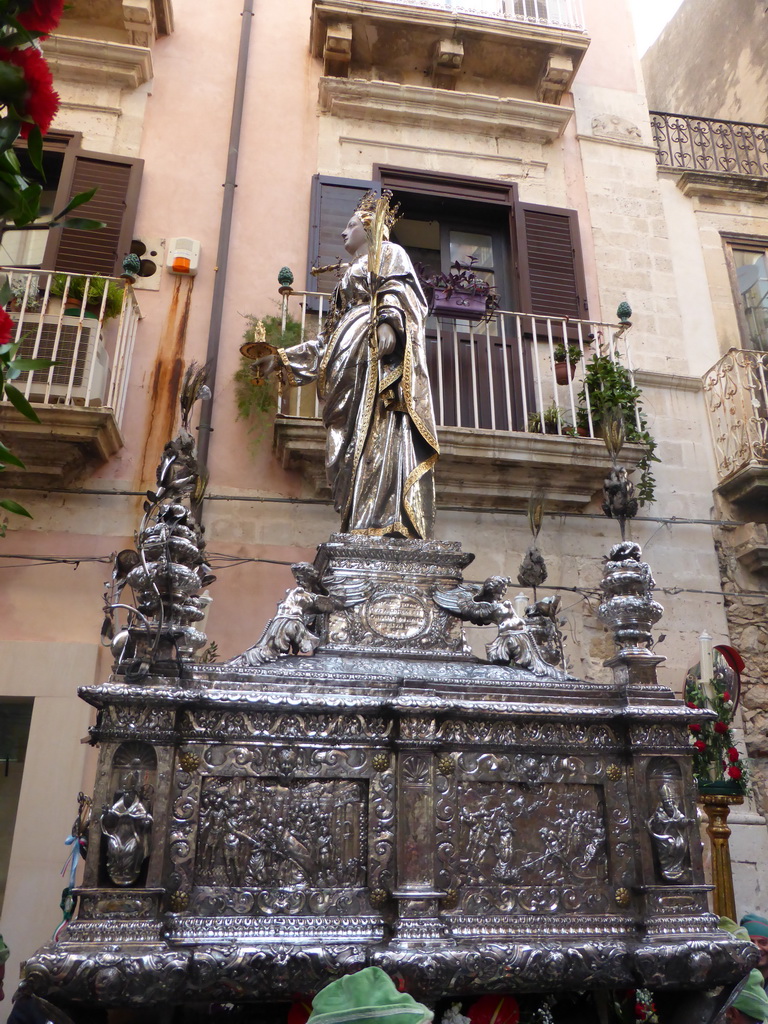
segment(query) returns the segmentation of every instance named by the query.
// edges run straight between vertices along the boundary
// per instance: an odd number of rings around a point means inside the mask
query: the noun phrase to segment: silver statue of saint
[[[688,827],[689,821],[677,803],[673,789],[667,783],[659,788],[659,802],[647,823],[653,842],[661,873],[665,881],[676,882],[686,879],[688,872]]]
[[[119,793],[113,805],[104,807],[101,818],[102,833],[107,837],[106,865],[108,875],[116,886],[129,886],[134,884],[139,877],[144,862],[149,854],[153,818],[143,793],[138,792],[138,772],[130,772],[126,778],[123,791]]]
[[[439,452],[426,359],[425,326],[428,304],[407,252],[388,240],[390,217],[387,198],[368,194],[361,202],[342,234],[346,250],[353,257],[332,297],[329,315],[320,336],[259,361],[264,373],[279,371],[285,384],[301,385],[316,381],[327,435],[326,471],[343,532],[375,536],[430,537],[434,520],[434,491],[433,468]]]

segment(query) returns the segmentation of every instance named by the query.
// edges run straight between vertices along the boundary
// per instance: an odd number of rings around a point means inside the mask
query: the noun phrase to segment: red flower
[[[731,765],[727,770],[727,773],[730,778],[736,780],[740,780],[743,774],[741,769],[735,765]]]
[[[731,696],[730,692],[726,690],[727,691],[724,691],[722,695],[722,699],[725,701],[729,701],[731,700]]]
[[[721,721],[719,721],[714,724],[714,731],[719,734],[725,734],[728,730],[727,724]]]
[[[5,309],[0,308],[0,346],[10,342],[14,325],[13,321]]]
[[[697,709],[698,705],[694,702],[692,701],[688,701],[687,703],[687,707],[693,709]]]
[[[59,105],[59,97],[53,88],[53,79],[49,68],[42,54],[33,46],[11,51],[0,48],[0,59],[21,68],[26,87],[26,94],[21,102],[19,112],[24,116],[30,117],[44,135],[47,132]],[[27,122],[21,124],[21,135],[27,138],[32,125]]]
[[[17,14],[17,21],[28,31],[46,35],[55,29],[58,25],[63,12],[64,0],[32,0],[31,9]]]
[[[739,760],[739,751],[734,747],[730,747],[727,752],[728,753],[728,757],[731,762],[735,762]]]
[[[635,1003],[635,1012],[636,1018],[640,1020],[644,1020],[646,1016],[646,1011],[645,1006],[640,1002]]]
[[[695,733],[699,733],[701,730],[701,724],[693,722],[695,723],[690,723],[688,727],[691,732]]]
[[[695,749],[701,752],[706,751],[706,743],[701,740],[696,740],[694,744]]]

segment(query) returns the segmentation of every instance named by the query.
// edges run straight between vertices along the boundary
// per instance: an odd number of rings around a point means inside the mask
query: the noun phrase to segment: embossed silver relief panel
[[[613,887],[631,884],[635,874],[631,825],[627,807],[626,783],[620,770],[606,774],[603,758],[501,753],[463,752],[456,758],[460,774],[456,784],[457,830],[451,834],[449,815],[444,813],[445,844],[458,848],[459,881],[445,888],[458,888],[457,915],[568,913],[574,911],[595,913],[612,909]],[[441,881],[450,877],[444,870]]]
[[[601,751],[619,748],[622,742],[611,727],[604,723],[556,722],[534,719],[520,721],[478,720],[447,718],[440,723],[436,735],[442,742],[463,743],[478,743],[502,746],[510,745],[521,746],[530,745],[538,748],[571,749],[577,746],[586,750],[592,749]]]
[[[194,873],[198,886],[242,886],[276,890],[312,887],[320,889],[359,888],[365,884],[367,796],[363,782],[296,780],[286,784],[275,779],[240,779],[235,783],[212,776],[204,781],[201,794],[198,849]],[[306,893],[281,895],[266,892],[257,894],[255,902],[246,900],[239,912],[296,913],[305,910]]]
[[[531,786],[523,783],[472,783],[459,784],[461,872],[468,884],[493,885],[540,885],[553,882],[572,885],[599,884],[607,881],[607,848],[604,801],[601,787],[584,785]]]
[[[268,738],[317,740],[324,739],[355,740],[365,739],[384,740],[391,732],[392,720],[380,715],[345,714],[272,711],[259,712],[223,710],[219,708],[186,710],[182,715],[181,726],[182,735],[191,739],[255,739]]]
[[[158,742],[166,742],[174,737],[175,708],[158,705],[110,703],[101,710],[98,717],[98,724],[91,731],[95,737],[102,740],[111,739],[123,739],[139,737],[146,740]]]
[[[215,746],[187,748],[180,759],[170,847],[173,866],[172,891],[185,893],[184,913],[202,915],[319,915],[347,917],[371,912],[368,889],[392,886],[394,835],[394,784],[391,770],[374,770],[372,751],[276,747]],[[199,749],[199,770],[188,774],[181,766],[195,761]]]

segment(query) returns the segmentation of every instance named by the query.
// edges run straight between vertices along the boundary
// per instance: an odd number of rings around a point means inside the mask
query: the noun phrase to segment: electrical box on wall
[[[179,237],[168,239],[166,265],[172,273],[181,274],[192,276],[197,272],[201,248],[200,242],[189,238]]]

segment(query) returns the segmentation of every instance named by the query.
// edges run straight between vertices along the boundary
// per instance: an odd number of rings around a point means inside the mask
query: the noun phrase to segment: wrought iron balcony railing
[[[690,170],[756,177],[768,177],[768,125],[719,120],[659,112],[651,112],[651,124],[659,166],[683,171]]]
[[[557,27],[580,31],[584,29],[584,19],[581,0],[390,0],[390,2],[411,6],[452,11],[483,16],[493,17],[543,26]]]
[[[593,418],[589,389],[583,389],[584,368],[593,354],[606,355],[625,366],[633,377],[633,366],[626,327],[616,324],[538,316],[510,311],[497,311],[485,322],[431,316],[427,322],[427,354],[437,426],[475,428],[492,431],[540,433],[570,437],[600,438],[599,426]],[[284,298],[284,309],[300,321],[302,338],[316,334],[329,298],[325,294],[294,291]],[[319,402],[313,388],[290,389],[283,395],[280,411],[283,416],[317,418],[320,414]],[[555,347],[567,344],[573,358],[572,364],[556,363]],[[307,312],[307,305],[315,306],[316,312]]]
[[[705,376],[703,385],[713,436],[719,482],[739,497],[749,497],[748,493],[740,483],[735,488],[728,485],[747,475],[768,477],[768,353],[761,351],[730,349]]]
[[[115,279],[1,268],[10,275],[15,296],[9,312],[16,325],[13,341],[21,341],[20,353],[26,357],[53,359],[56,363],[50,369],[26,372],[14,383],[30,402],[46,405],[112,409],[118,429],[122,421],[130,364],[140,311],[132,288]],[[102,294],[91,303],[86,298],[98,290]],[[110,291],[100,283],[104,280],[112,287]]]

